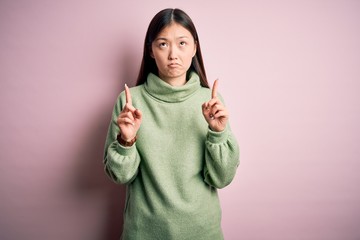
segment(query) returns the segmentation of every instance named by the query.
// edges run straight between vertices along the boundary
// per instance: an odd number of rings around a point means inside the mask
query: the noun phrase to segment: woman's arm
[[[205,155],[204,178],[205,182],[214,187],[219,188],[223,188],[231,183],[235,175],[237,168],[239,164],[239,147],[237,142],[235,138],[232,134],[228,126],[224,131],[220,132],[215,132],[209,129],[206,140]]]
[[[141,159],[139,154],[136,148],[136,143],[129,147],[122,146],[117,140],[117,137],[120,132],[119,121],[120,117],[119,116],[120,114],[125,112],[128,104],[128,99],[126,99],[126,104],[122,104],[124,98],[124,94],[120,94],[117,102],[114,107],[112,118],[108,131],[105,145],[104,158],[105,171],[110,178],[114,181],[122,184],[129,183],[136,177]],[[121,106],[126,105],[123,107]]]
[[[206,102],[202,105],[203,114],[205,119],[209,125],[209,129],[206,138],[204,176],[205,182],[214,187],[218,188],[222,188],[228,185],[234,178],[239,162],[239,148],[236,139],[232,134],[229,126],[228,125],[228,120],[229,116],[228,111],[223,102],[223,98],[217,93],[218,80],[215,80],[212,90],[210,101]]]

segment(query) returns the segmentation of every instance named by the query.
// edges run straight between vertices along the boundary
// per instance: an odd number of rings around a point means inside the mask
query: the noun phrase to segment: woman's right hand
[[[119,115],[117,119],[117,123],[120,129],[121,135],[120,137],[127,142],[128,142],[135,138],[137,132],[140,127],[142,120],[142,115],[141,111],[133,107],[132,102],[130,91],[127,85],[125,84],[126,103],[122,111]]]

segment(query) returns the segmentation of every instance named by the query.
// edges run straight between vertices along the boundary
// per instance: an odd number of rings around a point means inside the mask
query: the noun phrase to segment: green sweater
[[[105,146],[104,164],[106,172],[115,182],[127,185],[127,192],[124,216],[123,240],[179,240],[183,239],[194,240],[214,240],[223,239],[221,227],[221,212],[217,189],[227,186],[234,178],[239,161],[239,147],[228,126],[223,132],[215,132],[210,130],[202,114],[201,104],[211,99],[211,90],[200,86],[199,76],[195,73],[191,73],[187,82],[184,86],[174,87],[161,80],[155,75],[150,73],[146,83],[130,89],[132,97],[133,106],[141,110],[143,115],[142,124],[137,134],[138,138],[136,143],[130,147],[123,147],[115,140],[119,130],[116,121],[118,116],[125,104],[125,96],[124,91],[120,94],[114,108]]]

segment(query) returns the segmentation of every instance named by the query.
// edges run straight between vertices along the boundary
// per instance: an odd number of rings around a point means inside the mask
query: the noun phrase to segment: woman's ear
[[[194,47],[193,58],[196,54],[197,50],[197,41],[195,41]]]
[[[152,47],[150,45],[149,49],[149,53],[152,58],[155,58],[152,50]]]

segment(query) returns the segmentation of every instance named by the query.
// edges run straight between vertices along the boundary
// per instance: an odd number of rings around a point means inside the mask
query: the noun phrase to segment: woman
[[[221,227],[221,212],[217,190],[226,186],[232,181],[239,163],[239,150],[238,145],[228,126],[228,112],[217,93],[217,81],[215,81],[212,91],[209,89],[201,54],[199,39],[193,22],[186,13],[178,9],[166,9],[159,12],[151,21],[146,36],[142,63],[136,87],[129,89],[125,84],[125,91],[121,93],[115,105],[106,141],[104,161],[106,173],[116,182],[127,186],[127,192],[124,216],[124,223],[122,239],[139,239],[143,240],[154,239],[176,239],[212,240],[223,239]]]

